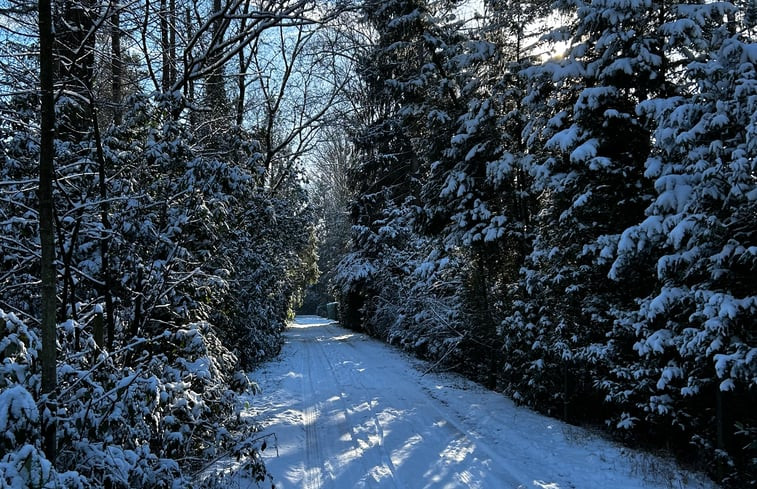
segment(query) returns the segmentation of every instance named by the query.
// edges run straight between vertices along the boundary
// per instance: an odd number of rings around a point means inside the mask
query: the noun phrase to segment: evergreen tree
[[[402,121],[411,115],[413,104],[421,96],[423,84],[423,71],[430,54],[424,35],[433,19],[424,0],[393,0],[388,2],[378,1],[365,1],[362,6],[363,16],[376,33],[377,39],[358,67],[358,74],[364,82],[369,106],[361,108],[370,114],[365,125],[357,129],[356,147],[360,157],[353,179],[356,198],[351,210],[353,225],[352,250],[345,259],[337,280],[341,294],[342,320],[350,327],[359,328],[376,306],[367,300],[379,292],[383,286],[373,281],[372,275],[376,268],[373,262],[389,251],[383,249],[381,231],[391,213],[386,211],[404,204],[405,200],[417,194],[419,169],[421,162]],[[371,329],[370,324],[362,325]]]
[[[640,300],[639,306],[620,316],[618,324],[634,341],[635,354],[615,368],[616,382],[609,383],[610,396],[626,410],[620,424],[628,427],[643,419],[654,431],[700,445],[706,458],[718,448],[723,468],[735,458],[753,474],[754,447],[747,441],[755,432],[755,417],[744,407],[754,403],[757,366],[753,336],[757,299],[757,290],[750,278],[755,274],[755,226],[757,187],[755,180],[755,94],[757,83],[755,50],[751,40],[729,33],[723,17],[736,13],[727,6],[706,4],[678,8],[682,18],[668,25],[669,34],[688,46],[703,46],[701,55],[686,57],[679,83],[685,88],[679,95],[642,102],[640,110],[657,121],[654,150],[646,164],[646,176],[654,182],[656,197],[647,210],[647,219],[625,231],[611,276],[625,282],[639,261],[652,262],[656,273],[655,288]]]
[[[521,102],[526,81],[521,71],[536,61],[532,48],[526,45],[539,36],[538,28],[527,33],[540,19],[546,8],[544,2],[486,2],[489,13],[480,29],[467,34],[472,37],[466,39],[460,33],[454,48],[441,52],[447,56],[445,72],[451,74],[452,81],[447,81],[455,90],[446,110],[452,122],[453,133],[432,132],[443,136],[445,144],[427,156],[432,162],[423,187],[425,224],[423,230],[439,237],[446,253],[456,254],[462,246],[473,265],[464,269],[466,289],[463,308],[468,312],[466,330],[472,339],[461,344],[462,355],[482,359],[481,364],[471,363],[470,367],[473,372],[486,372],[483,376],[490,386],[495,386],[502,365],[500,322],[514,299],[514,287],[525,255],[530,248],[530,222],[534,204],[525,167],[529,158],[521,135],[527,118]],[[481,352],[481,345],[486,345],[487,354]]]
[[[528,298],[517,314],[530,344],[517,346],[531,352],[534,367],[521,386],[536,384],[541,395],[530,400],[562,409],[562,415],[570,418],[579,406],[596,407],[593,380],[602,377],[608,359],[604,344],[613,324],[612,309],[633,301],[638,284],[616,285],[606,276],[621,232],[639,218],[651,198],[651,190],[643,177],[644,163],[649,152],[650,135],[644,119],[635,112],[638,103],[662,89],[665,81],[663,60],[659,52],[661,37],[654,27],[663,6],[653,2],[630,2],[610,0],[577,5],[573,2],[557,2],[558,11],[575,24],[557,28],[551,35],[553,40],[562,40],[568,31],[571,43],[565,57],[528,70],[535,79],[527,99],[540,115],[526,127],[529,146],[538,157],[531,161],[530,173],[534,176],[533,191],[540,196],[534,249],[529,258],[523,282]],[[540,105],[543,96],[549,97],[546,105]]]

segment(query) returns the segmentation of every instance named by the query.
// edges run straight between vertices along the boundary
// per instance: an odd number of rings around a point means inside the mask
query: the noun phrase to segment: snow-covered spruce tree
[[[393,95],[404,104],[400,110],[401,124],[419,159],[419,206],[412,210],[416,249],[426,253],[416,258],[416,272],[406,277],[403,295],[407,301],[401,311],[407,330],[417,337],[405,339],[415,350],[422,344],[427,357],[441,361],[495,387],[499,366],[499,341],[496,329],[496,311],[501,291],[500,271],[506,255],[494,241],[492,228],[502,224],[501,195],[487,179],[487,163],[497,159],[501,150],[499,124],[501,115],[495,74],[500,67],[495,45],[487,40],[470,38],[448,9],[452,5],[435,5],[436,12],[424,28],[422,47],[428,59],[414,79],[412,95],[400,92]]]
[[[647,210],[647,218],[624,233],[611,276],[625,284],[640,261],[656,264],[656,284],[649,294],[641,297],[638,307],[620,316],[617,327],[635,340],[632,346],[635,354],[614,368],[614,379],[606,383],[611,401],[624,410],[618,427],[645,431],[698,446],[703,459],[721,461],[711,468],[736,486],[753,479],[756,472],[754,439],[757,423],[751,410],[757,391],[757,347],[753,341],[757,296],[753,278],[757,270],[757,183],[755,176],[757,93],[757,51],[753,39],[739,34],[735,25],[723,20],[739,18],[738,12],[730,4],[678,5],[675,19],[664,27],[672,45],[678,45],[681,71],[675,82],[684,88],[677,95],[642,102],[638,111],[657,121],[652,154],[646,163],[646,176],[654,182],[657,197]]]
[[[376,260],[387,254],[383,244],[382,228],[387,228],[387,219],[396,214],[392,209],[403,207],[406,200],[417,194],[420,161],[403,126],[402,109],[417,100],[422,84],[420,79],[422,68],[428,59],[428,51],[423,38],[426,27],[431,18],[426,2],[413,0],[370,1],[362,3],[362,11],[367,25],[375,31],[376,42],[365,54],[357,69],[366,90],[367,105],[359,109],[369,114],[361,116],[364,121],[356,130],[356,146],[359,156],[359,162],[351,179],[356,196],[351,211],[353,224],[352,248],[341,264],[335,282],[340,294],[341,319],[348,327],[374,329],[377,325],[370,319],[377,305],[372,300],[383,287],[391,287],[391,281],[383,284],[375,282]]]
[[[441,72],[449,74],[445,84],[452,88],[451,101],[446,109],[453,130],[440,148],[425,155],[431,164],[423,186],[424,218],[422,229],[440,238],[443,254],[458,255],[465,252],[471,265],[463,268],[463,305],[467,340],[460,343],[461,356],[481,359],[462,367],[494,388],[502,365],[502,339],[498,326],[515,299],[519,271],[530,248],[530,221],[534,205],[525,164],[529,158],[521,134],[527,118],[521,103],[526,82],[520,71],[535,61],[533,44],[539,33],[537,25],[546,10],[545,2],[486,2],[486,14],[477,29],[459,34],[456,43],[440,53],[446,56]],[[426,103],[432,113],[441,112],[442,107],[437,108],[439,96],[430,96]],[[481,355],[483,344],[489,354]]]
[[[456,45],[440,51],[439,57],[444,56],[444,63],[438,70],[448,78],[440,78],[438,84],[447,89],[447,93],[429,93],[422,107],[428,113],[426,132],[431,133],[439,128],[433,126],[434,117],[445,117],[452,127],[449,138],[422,153],[430,162],[428,174],[424,177],[424,211],[429,232],[442,234],[447,248],[460,246],[473,247],[484,242],[489,243],[505,238],[523,242],[522,234],[529,218],[528,178],[523,169],[525,150],[521,137],[526,117],[521,106],[525,81],[519,71],[533,62],[531,55],[533,48],[524,46],[535,34],[526,35],[524,30],[540,17],[545,7],[538,3],[520,3],[513,5],[490,2],[491,13],[484,17],[484,24],[477,29],[474,37],[466,39],[459,33]],[[449,100],[445,108],[439,101],[445,94]],[[514,244],[505,248],[527,246]]]
[[[513,375],[512,393],[533,405],[568,418],[579,412],[585,417],[602,419],[600,396],[593,384],[595,379],[603,378],[608,367],[606,337],[613,327],[612,309],[631,302],[648,283],[638,282],[619,284],[606,277],[621,233],[639,219],[651,199],[651,189],[642,174],[651,142],[644,118],[636,113],[637,104],[665,88],[661,52],[662,36],[654,28],[664,8],[656,2],[604,0],[590,3],[556,2],[557,12],[573,23],[555,28],[549,39],[571,41],[565,56],[525,70],[534,81],[526,99],[532,116],[525,130],[529,152],[534,155],[529,170],[533,178],[532,191],[539,196],[533,249],[524,268],[523,285],[527,297],[514,312],[507,334],[523,340],[512,345],[526,361],[520,381]]]
[[[494,53],[494,45],[484,40],[468,39],[460,28],[461,24],[445,9],[450,5],[443,5],[422,34],[428,60],[416,78],[414,99],[397,94],[405,103],[400,114],[403,126],[419,159],[419,208],[413,211],[415,230],[427,244],[426,262],[420,263],[420,268],[445,272],[439,275],[425,273],[407,278],[413,282],[407,289],[417,307],[425,302],[418,312],[406,311],[406,315],[413,318],[408,329],[418,335],[415,342],[429,345],[429,356],[444,352],[445,361],[476,377],[489,377],[489,361],[494,358],[495,342],[494,323],[489,306],[489,291],[483,255],[473,248],[470,236],[461,237],[479,222],[468,222],[472,215],[487,211],[480,185],[474,183],[486,169],[480,158],[471,161],[478,150],[484,154],[487,144],[481,142],[494,135],[487,131],[486,123],[466,118],[471,110],[474,118],[487,118],[495,112],[487,105],[476,108],[475,94],[488,89],[481,79],[485,63]],[[441,318],[446,310],[453,311],[454,320],[441,321],[433,328],[428,309],[445,302],[450,306],[440,310]],[[455,291],[443,286],[423,291],[419,285],[443,276],[451,277],[459,286]],[[445,348],[433,347],[451,338],[457,338]],[[461,151],[471,156],[460,165]],[[462,130],[466,135],[455,135]],[[487,352],[480,349],[485,344]],[[435,283],[442,286],[444,280]]]
[[[493,337],[492,332],[472,331],[492,322],[481,321],[489,307],[473,307],[482,296],[479,277],[483,262],[479,260],[478,267],[467,267],[465,253],[454,249],[453,239],[445,241],[444,229],[451,212],[439,196],[451,158],[445,154],[467,107],[463,99],[479,86],[474,80],[477,66],[493,53],[492,44],[485,42],[466,42],[459,23],[451,15],[452,3],[383,2],[372,7],[378,15],[372,14],[378,34],[378,42],[363,69],[369,76],[367,85],[378,93],[386,114],[361,133],[370,137],[359,140],[365,165],[355,173],[363,186],[357,205],[375,200],[376,215],[353,228],[360,235],[352,237],[362,248],[375,250],[370,260],[352,254],[343,262],[341,278],[351,275],[364,283],[373,282],[372,289],[364,288],[363,293],[377,304],[363,307],[363,317],[372,329],[429,358],[443,358],[473,375],[482,370],[474,360],[481,355],[466,355],[463,350],[480,347],[483,337]],[[466,299],[475,311],[469,314],[461,313]],[[437,314],[429,310],[446,303]],[[472,341],[463,349],[461,340]],[[382,171],[373,177],[367,171]]]

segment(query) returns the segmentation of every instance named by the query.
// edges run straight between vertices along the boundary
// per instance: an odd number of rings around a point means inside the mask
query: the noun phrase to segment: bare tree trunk
[[[108,216],[109,208],[107,200],[106,163],[99,126],[97,111],[94,104],[90,105],[98,166],[99,191],[101,214],[101,222],[102,226],[100,240],[102,293],[105,303],[105,316],[107,335],[107,349],[112,352],[115,340],[115,327],[113,297],[112,293],[113,287],[113,281],[110,266],[110,254],[109,249],[111,230]],[[98,346],[104,346],[99,341]]]
[[[57,385],[56,370],[57,353],[56,346],[56,289],[55,250],[53,206],[54,155],[55,119],[53,85],[54,62],[53,58],[54,36],[52,26],[51,0],[38,0],[39,15],[41,118],[39,176],[39,230],[41,250],[41,304],[42,346],[41,358],[42,368],[41,393],[52,398]],[[48,459],[54,463],[57,453],[56,426],[52,415],[43,415],[42,427],[45,453]],[[55,413],[55,409],[45,409],[46,412]]]
[[[257,41],[250,45],[251,52],[248,57],[243,48],[239,50],[238,56],[238,70],[237,81],[238,95],[236,103],[236,124],[241,127],[243,123],[246,98],[247,72],[251,64],[252,58],[257,47]],[[244,5],[243,15],[248,14],[249,2]],[[242,29],[244,31],[246,24],[246,19],[242,19]]]
[[[171,64],[169,43],[170,45],[168,0],[160,0],[160,23],[162,60],[161,81],[161,88],[163,93],[167,93],[170,89],[171,85],[170,74],[170,64]]]
[[[194,79],[189,79],[185,85],[184,83],[184,95],[189,103],[194,103],[195,99],[195,86]],[[186,8],[185,13],[185,18],[187,33],[187,37],[190,38],[195,34],[192,29],[191,9]],[[189,116],[190,127],[194,130],[197,126],[197,111],[191,110]],[[184,70],[187,71],[187,54],[185,50],[184,59],[185,63]],[[178,118],[179,113],[175,113],[175,117]]]
[[[239,70],[237,77],[238,92],[236,112],[236,122],[237,126],[241,126],[244,118],[244,110],[246,91],[246,80],[245,73],[246,69],[249,64],[245,64],[246,57],[243,49],[238,52]]]
[[[209,65],[216,65],[214,69],[210,71],[205,81],[205,99],[213,118],[226,116],[227,105],[228,103],[224,82],[223,64],[218,63],[223,55],[219,47],[223,45],[223,41],[225,30],[224,24],[226,21],[221,14],[223,7],[221,0],[213,0],[213,15],[219,16],[214,23],[212,31],[212,40],[208,51]]]
[[[169,71],[169,78],[171,86],[175,83],[177,74],[176,57],[176,34],[177,28],[176,24],[177,20],[176,11],[176,0],[169,0],[169,56],[170,60]]]
[[[143,271],[141,267],[137,269],[135,287],[134,293],[135,299],[134,305],[133,320],[131,324],[130,332],[131,336],[136,336],[140,334],[140,328],[144,317],[143,310],[143,299],[144,295],[143,290]]]
[[[111,65],[112,73],[112,97],[114,106],[113,111],[113,124],[120,125],[122,121],[123,75],[123,61],[121,45],[121,33],[119,5],[113,0],[112,7],[113,13],[111,17],[112,26],[111,27],[111,49],[112,61]]]

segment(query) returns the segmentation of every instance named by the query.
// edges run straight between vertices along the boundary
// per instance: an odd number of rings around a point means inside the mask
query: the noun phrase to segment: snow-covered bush
[[[58,379],[53,417],[57,421],[58,453],[54,465],[44,459],[39,431],[44,412],[39,408],[38,328],[33,326],[37,308],[37,252],[35,171],[38,155],[33,133],[4,119],[0,126],[0,177],[4,199],[0,203],[3,231],[0,235],[2,305],[16,313],[2,316],[0,386],[17,400],[33,399],[37,411],[24,409],[4,418],[8,434],[1,444],[9,453],[1,462],[9,477],[41,477],[59,487],[66,471],[76,471],[78,479],[65,487],[208,487],[215,475],[204,471],[209,463],[222,456],[238,456],[255,479],[265,474],[251,426],[239,414],[238,393],[253,386],[241,370],[277,353],[283,328],[313,271],[312,218],[295,170],[274,190],[268,186],[254,139],[243,131],[228,131],[224,158],[195,141],[186,121],[172,118],[175,97],[133,95],[119,125],[102,128],[101,142],[91,134],[59,141],[56,204],[58,221],[60,318],[71,318],[59,324]],[[25,459],[35,474],[20,474]],[[99,185],[98,175],[97,169],[105,170],[105,185]],[[6,399],[10,411],[19,404]]]
[[[0,446],[4,454],[0,462],[0,480],[10,481],[10,487],[153,488],[208,487],[212,480],[221,478],[223,474],[212,474],[212,462],[222,457],[233,457],[244,461],[244,469],[261,480],[266,474],[259,456],[260,444],[253,439],[256,428],[246,416],[240,416],[241,404],[238,394],[256,389],[243,373],[234,371],[238,359],[220,343],[208,323],[194,323],[150,339],[137,338],[117,351],[108,353],[102,350],[80,324],[70,321],[59,326],[60,359],[58,369],[58,386],[53,399],[58,436],[58,454],[54,465],[41,452],[41,415],[37,400],[39,394],[36,358],[41,342],[16,317],[0,311],[0,323],[4,323],[5,351],[0,379],[0,425],[4,434]]]

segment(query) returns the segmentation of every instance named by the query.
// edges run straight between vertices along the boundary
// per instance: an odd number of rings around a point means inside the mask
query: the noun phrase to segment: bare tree
[[[264,166],[267,172],[269,187],[274,193],[297,162],[314,150],[322,134],[321,129],[329,125],[329,120],[344,103],[344,89],[350,81],[349,73],[341,68],[339,55],[332,47],[329,35],[332,26],[323,23],[306,25],[282,26],[264,33],[249,54],[249,60],[255,74],[248,82],[254,89],[256,96],[245,107],[244,114],[248,123],[252,125],[261,141]]]

